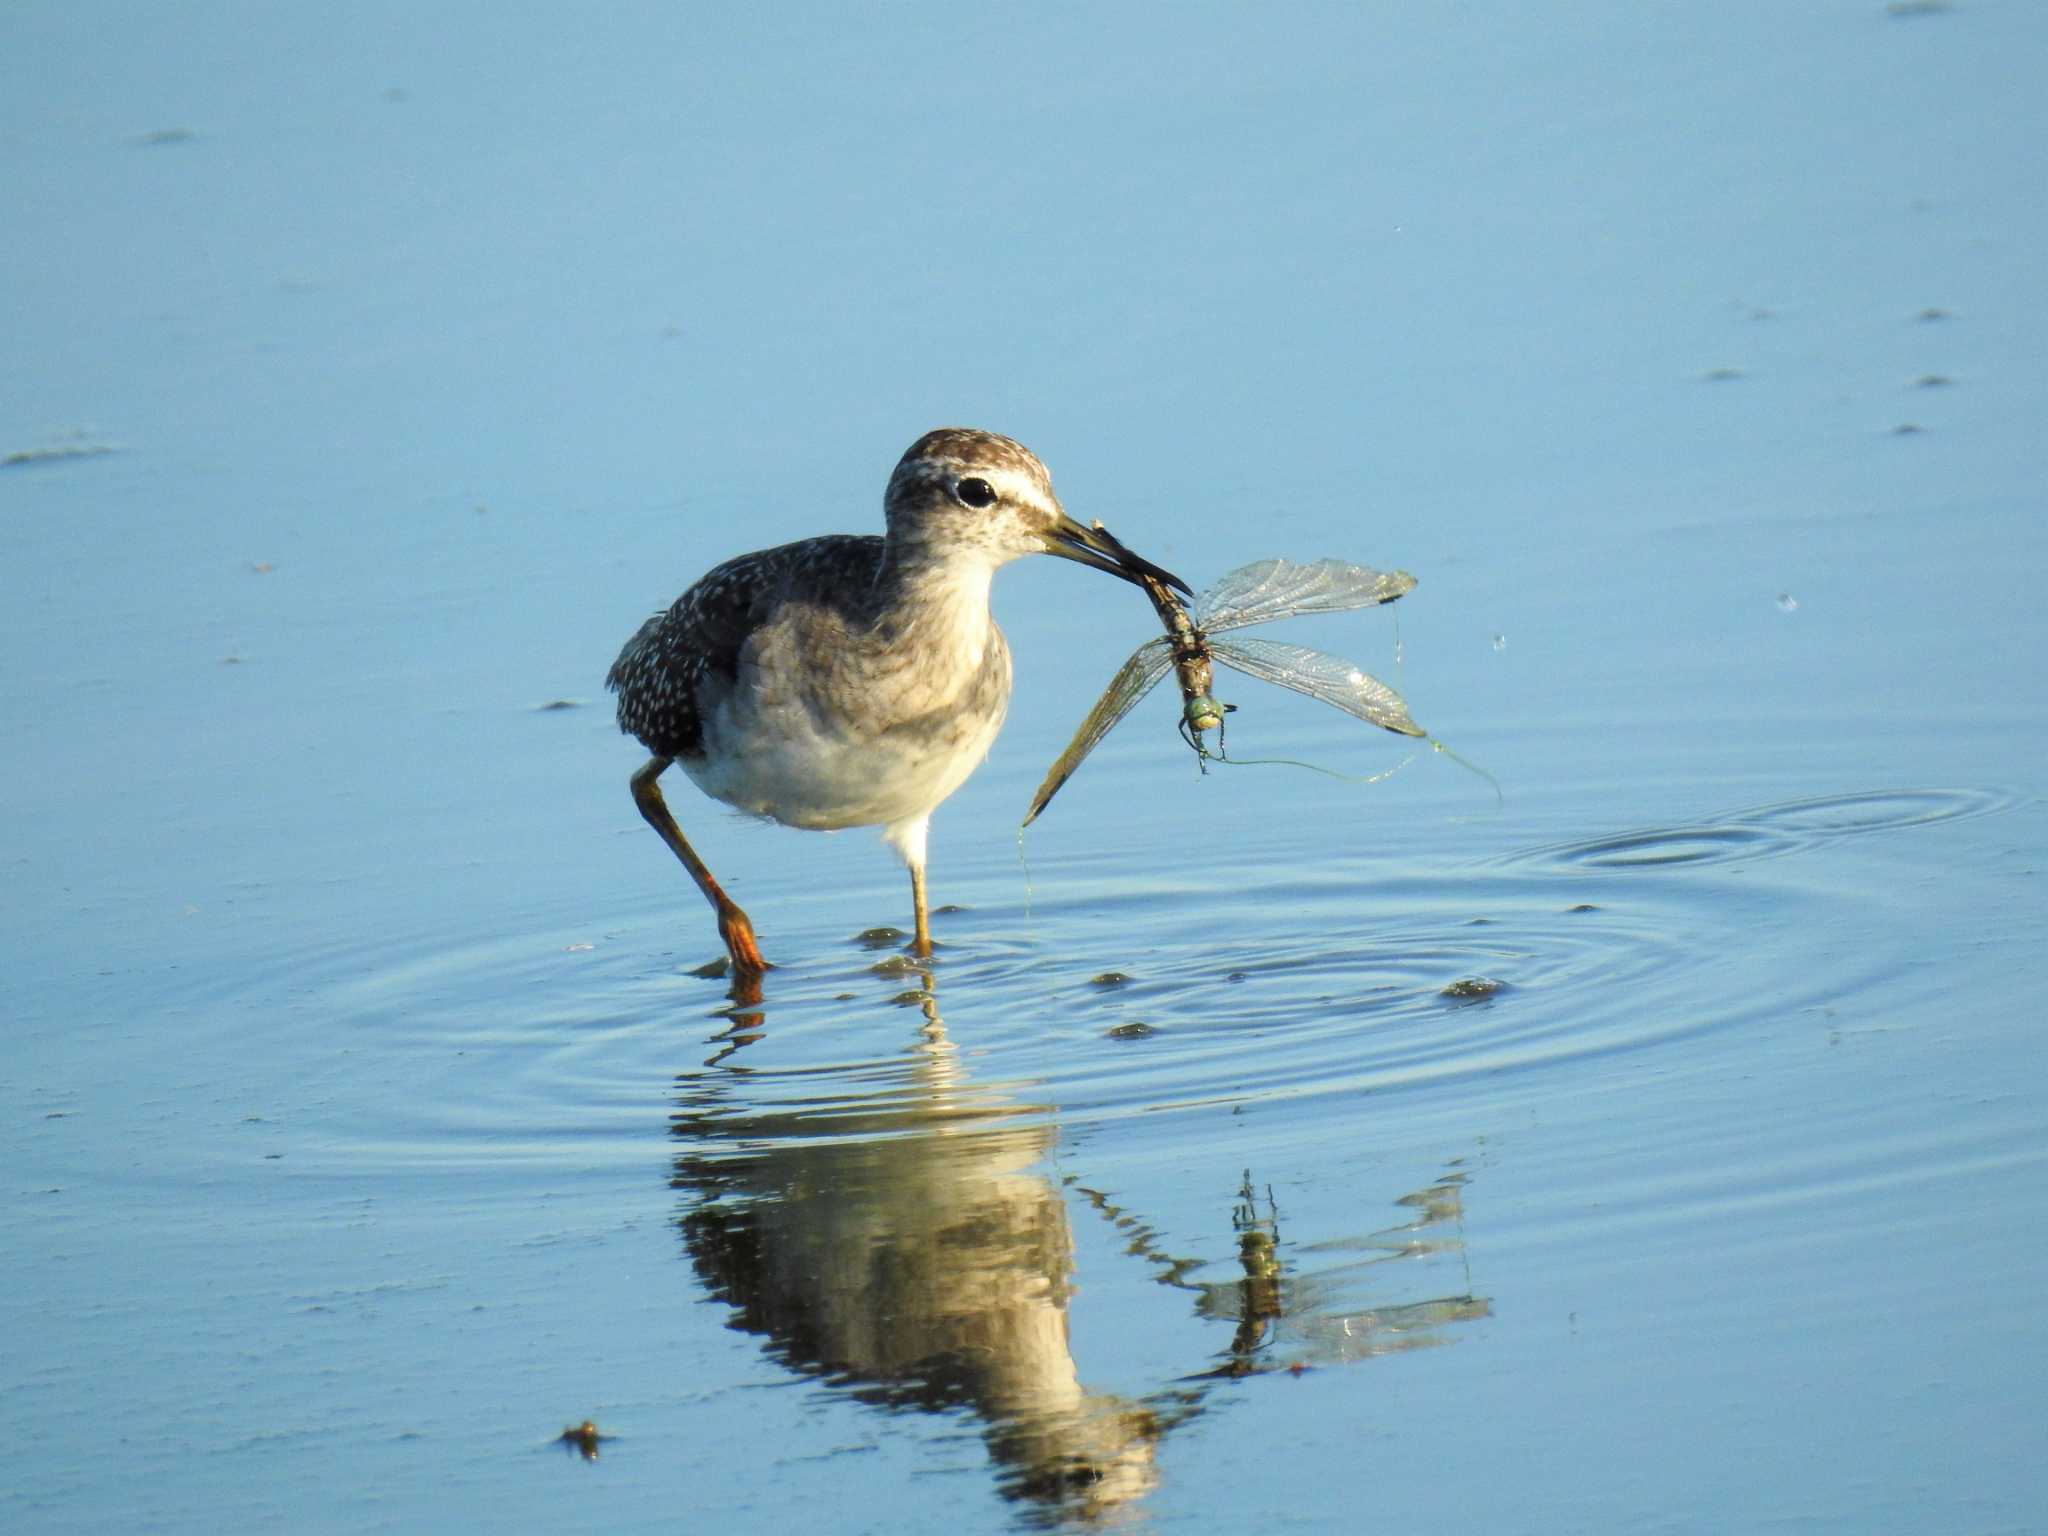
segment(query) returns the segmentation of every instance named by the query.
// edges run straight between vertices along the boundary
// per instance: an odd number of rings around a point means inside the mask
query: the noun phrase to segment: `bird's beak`
[[[1060,519],[1045,536],[1046,552],[1116,575],[1135,584],[1142,584],[1142,578],[1149,578],[1191,597],[1191,589],[1179,578],[1135,554],[1098,522],[1088,528],[1061,513]]]

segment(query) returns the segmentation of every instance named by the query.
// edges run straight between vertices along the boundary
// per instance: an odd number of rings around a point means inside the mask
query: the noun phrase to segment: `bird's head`
[[[1012,439],[977,429],[943,428],[925,434],[901,457],[884,496],[889,542],[895,550],[941,559],[979,558],[990,568],[1027,554],[1051,553],[1138,583],[1144,574],[1187,593],[1185,584],[1097,530],[1069,518],[1054,492],[1049,472],[1037,456]]]

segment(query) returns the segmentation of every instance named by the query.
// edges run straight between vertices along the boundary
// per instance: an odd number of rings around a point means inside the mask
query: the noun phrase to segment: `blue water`
[[[777,11],[15,6],[0,27],[1,230],[0,599],[5,1187],[0,1423],[18,1448],[0,1523],[21,1530],[1062,1526],[2007,1532],[2039,1528],[2043,1126],[2043,540],[2040,12],[1986,0],[1927,9],[1839,4],[1326,10]],[[1255,681],[1223,678],[1234,754],[1310,760],[1372,783],[1252,765],[1198,773],[1165,689],[1109,738],[1020,841],[1030,791],[1121,658],[1156,626],[1140,596],[1065,563],[1025,561],[996,580],[1019,690],[995,754],[933,822],[938,963],[921,972],[864,930],[908,923],[908,881],[875,839],[752,826],[674,785],[675,812],[780,963],[756,998],[697,971],[718,948],[705,908],[634,812],[601,677],[632,628],[720,558],[812,532],[875,529],[888,467],[921,430],[954,421],[1015,434],[1048,460],[1064,500],[1199,586],[1258,556],[1341,557],[1418,575],[1399,605],[1279,628],[1394,681],[1432,733],[1500,783]],[[590,1461],[555,1436],[589,1418],[605,1436]]]

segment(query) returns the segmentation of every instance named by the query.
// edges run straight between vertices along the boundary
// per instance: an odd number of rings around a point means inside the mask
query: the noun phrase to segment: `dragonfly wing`
[[[1211,641],[1213,659],[1254,677],[1305,694],[1387,730],[1410,736],[1427,735],[1412,719],[1400,694],[1342,657],[1254,636],[1231,641]]]
[[[1048,770],[1021,825],[1028,826],[1042,812],[1052,798],[1106,734],[1157,684],[1173,665],[1169,642],[1162,637],[1147,642],[1131,655],[1088,714],[1063,753]]]
[[[1353,610],[1393,601],[1414,588],[1417,579],[1405,571],[1386,572],[1333,559],[1304,563],[1275,558],[1259,561],[1228,573],[1196,600],[1194,615],[1197,626],[1208,633],[1244,628],[1295,615]]]

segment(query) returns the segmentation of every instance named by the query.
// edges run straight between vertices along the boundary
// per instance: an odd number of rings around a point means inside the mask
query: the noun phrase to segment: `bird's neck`
[[[888,644],[914,643],[929,654],[950,655],[967,668],[979,666],[991,627],[989,599],[994,564],[957,551],[935,552],[920,546],[892,547],[885,556],[882,586],[889,596],[883,619]]]
[[[937,549],[919,545],[891,544],[884,554],[882,580],[896,602],[910,608],[956,607],[987,614],[992,576],[998,562],[983,558],[981,550]]]

